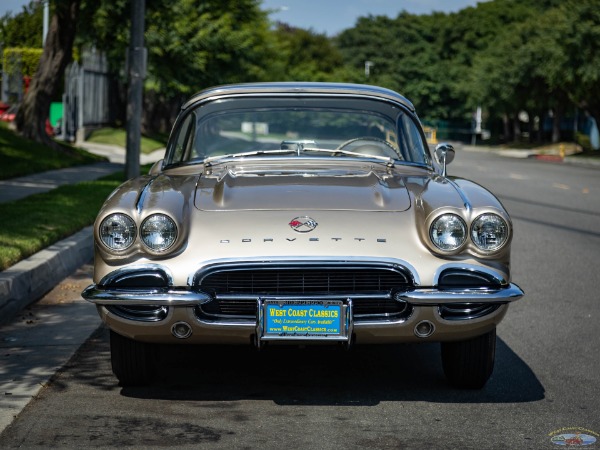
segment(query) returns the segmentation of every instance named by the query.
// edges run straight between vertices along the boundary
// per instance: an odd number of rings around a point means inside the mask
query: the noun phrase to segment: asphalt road
[[[100,328],[73,359],[0,436],[1,448],[164,447],[196,448],[407,449],[546,449],[561,448],[550,441],[551,436],[579,431],[599,439],[591,448],[600,448],[600,296],[596,291],[600,250],[600,170],[528,160],[509,159],[477,152],[459,153],[448,173],[472,178],[494,191],[511,213],[515,227],[513,247],[513,278],[527,293],[523,299],[512,305],[498,332],[498,351],[494,375],[482,391],[460,391],[447,386],[441,370],[438,345],[429,344],[359,348],[349,354],[324,348],[287,351],[275,348],[259,354],[248,348],[199,349],[187,354],[193,365],[186,368],[181,352],[165,353],[159,381],[147,388],[120,388],[110,370],[107,329]]]

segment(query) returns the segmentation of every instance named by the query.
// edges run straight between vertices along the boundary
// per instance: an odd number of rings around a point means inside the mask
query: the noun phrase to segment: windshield
[[[236,98],[214,101],[191,110],[179,119],[168,147],[166,164],[172,164],[214,161],[225,157],[280,156],[314,157],[368,158],[386,161],[404,161],[428,164],[428,156],[418,126],[407,112],[397,106],[384,102],[367,99],[295,98],[256,99]]]

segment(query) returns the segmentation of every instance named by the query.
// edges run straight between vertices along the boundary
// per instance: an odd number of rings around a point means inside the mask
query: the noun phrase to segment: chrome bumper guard
[[[447,289],[443,290],[430,288],[419,289],[398,293],[397,298],[410,304],[416,306],[436,306],[446,304],[481,303],[505,303],[515,301],[521,298],[524,294],[523,290],[516,285],[512,283],[505,288],[497,289]]]
[[[104,289],[95,285],[91,285],[82,292],[82,297],[86,300],[97,305],[144,305],[167,306],[194,306],[209,302],[213,299],[208,294],[181,289]]]

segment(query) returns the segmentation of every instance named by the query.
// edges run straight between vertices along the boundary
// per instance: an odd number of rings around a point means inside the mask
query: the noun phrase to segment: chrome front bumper
[[[210,302],[213,298],[207,294],[184,289],[171,288],[167,289],[105,289],[95,285],[91,285],[82,292],[82,297],[88,301],[97,305],[123,305],[188,306],[195,306]],[[516,285],[511,283],[506,287],[498,289],[454,289],[418,288],[399,293],[396,298],[414,306],[438,306],[448,304],[475,303],[506,303],[515,301],[521,298],[525,293]],[[352,298],[351,294],[342,298]]]

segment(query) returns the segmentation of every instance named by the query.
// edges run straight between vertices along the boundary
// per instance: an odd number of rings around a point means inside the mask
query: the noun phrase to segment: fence
[[[61,126],[60,137],[70,141],[80,141],[85,139],[86,131],[98,127],[111,121],[111,115],[109,105],[109,77],[107,60],[104,54],[94,51],[88,51],[83,54],[81,65],[75,62],[68,67],[65,73],[65,87],[63,97],[63,118]]]

